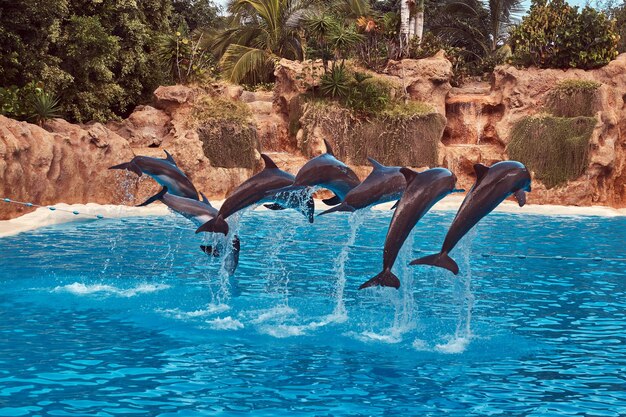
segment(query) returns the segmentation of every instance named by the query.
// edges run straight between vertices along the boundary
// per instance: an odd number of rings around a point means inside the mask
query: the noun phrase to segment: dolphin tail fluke
[[[137,207],[141,207],[146,206],[158,200],[161,200],[168,190],[167,187],[163,187],[158,193],[149,198],[145,201],[137,206]]]
[[[196,231],[196,233],[205,232],[221,233],[227,236],[229,229],[229,227],[227,223],[220,215],[215,218],[210,220],[199,227]]]
[[[440,267],[448,270],[457,275],[459,271],[459,268],[455,261],[445,253],[438,253],[411,261],[409,265],[428,265]]]
[[[400,282],[397,276],[389,270],[385,270],[380,273],[371,279],[362,284],[358,289],[362,289],[374,286],[381,286],[392,287],[398,289],[400,286]]]
[[[133,172],[139,176],[141,177],[142,176],[142,172],[134,163],[130,162],[126,163],[124,163],[117,165],[109,167],[109,169],[129,170],[129,171]]]
[[[349,205],[344,202],[337,206],[331,208],[323,212],[318,214],[318,216],[334,212],[353,212],[356,210],[351,206]]]

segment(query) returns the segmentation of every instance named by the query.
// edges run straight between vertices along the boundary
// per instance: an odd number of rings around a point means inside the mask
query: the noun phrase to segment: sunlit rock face
[[[128,201],[127,194],[136,193],[136,184],[117,180],[116,175],[107,168],[121,160],[130,160],[133,156],[133,152],[127,140],[109,130],[101,124],[97,123],[81,127],[59,119],[46,123],[47,130],[36,125],[18,121],[0,116],[0,196],[23,202],[32,202],[43,205],[53,204],[60,201],[71,203],[81,203],[85,202],[106,203]],[[12,218],[31,210],[19,205],[3,203],[0,206],[0,219]]]

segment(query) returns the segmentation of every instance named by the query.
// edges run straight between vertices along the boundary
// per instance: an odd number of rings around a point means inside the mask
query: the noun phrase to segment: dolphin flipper
[[[195,233],[206,232],[223,233],[221,234],[228,235],[229,227],[226,221],[219,215],[215,218],[210,220],[202,225],[197,229]]]
[[[374,286],[381,286],[392,287],[398,289],[400,286],[400,282],[396,275],[389,270],[385,270],[380,273],[371,279],[362,284],[358,289],[362,289]]]
[[[455,275],[457,275],[459,271],[459,267],[453,259],[449,257],[447,253],[438,253],[411,261],[409,265],[428,265],[440,267],[446,269],[450,271]]]
[[[273,203],[271,204],[264,204],[264,208],[265,207],[270,210],[284,210],[287,208],[277,203]]]
[[[349,205],[344,202],[342,202],[342,203],[325,211],[318,214],[318,216],[334,212],[340,212],[338,211],[345,212],[353,212],[357,210],[353,207]]]
[[[519,190],[514,193],[514,196],[518,202],[519,206],[522,207],[524,206],[526,202],[526,198],[525,191],[523,190]]]
[[[209,256],[218,257],[220,256],[219,250],[216,248],[211,247],[213,246],[207,245],[200,245],[200,249]]]
[[[161,200],[166,193],[167,193],[168,189],[167,187],[163,187],[158,193],[149,198],[141,204],[137,205],[137,207],[141,207],[146,206],[158,200]]]
[[[334,206],[342,203],[342,202],[341,198],[336,195],[332,197],[327,199],[322,199],[323,203],[329,206]]]
[[[129,171],[133,172],[140,177],[142,176],[142,172],[135,164],[131,162],[126,162],[128,163],[124,163],[117,165],[109,167],[109,169],[129,170]]]

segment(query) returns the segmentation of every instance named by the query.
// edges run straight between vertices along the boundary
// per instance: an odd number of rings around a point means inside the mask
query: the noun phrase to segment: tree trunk
[[[409,27],[410,15],[409,6],[407,0],[400,0],[400,41],[401,49],[405,50],[408,45],[409,33]]]
[[[415,34],[418,38],[418,44],[420,44],[421,45],[423,37],[424,21],[424,12],[419,10],[416,14],[415,21]]]
[[[416,20],[415,16],[413,16],[410,18],[409,25],[409,32],[408,36],[410,40],[411,39],[417,34],[415,33],[416,27]]]
[[[423,37],[424,21],[424,0],[419,0],[417,6],[415,17],[415,34],[418,38],[418,44],[421,45]]]

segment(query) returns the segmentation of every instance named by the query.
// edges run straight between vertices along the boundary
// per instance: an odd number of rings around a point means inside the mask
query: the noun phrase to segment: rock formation
[[[109,171],[107,167],[129,160],[135,155],[163,157],[163,149],[167,149],[200,190],[212,198],[222,198],[260,167],[259,151],[269,152],[280,166],[293,173],[310,157],[326,151],[320,139],[327,136],[337,146],[336,153],[348,160],[361,178],[371,170],[365,163],[365,156],[374,153],[382,160],[389,151],[385,144],[363,139],[358,146],[348,142],[350,134],[359,134],[359,125],[345,117],[346,125],[336,132],[322,123],[310,123],[299,95],[318,84],[323,71],[322,61],[295,62],[282,59],[276,67],[276,84],[273,92],[249,92],[238,86],[216,84],[206,87],[170,86],[157,88],[152,105],[140,106],[125,120],[101,124],[74,125],[59,119],[47,122],[44,127],[0,117],[0,196],[45,205],[61,202],[72,203],[90,202],[136,204],[159,189],[155,183],[122,171]],[[529,203],[626,206],[626,53],[604,67],[592,71],[575,70],[518,69],[509,65],[496,68],[491,84],[470,84],[460,89],[449,86],[453,68],[441,53],[424,60],[391,61],[381,76],[390,82],[396,94],[406,93],[410,99],[432,104],[435,116],[445,122],[445,130],[437,125],[441,138],[429,163],[447,167],[457,174],[460,187],[469,188],[474,180],[473,165],[479,162],[489,165],[506,158],[512,129],[523,118],[539,114],[545,107],[551,89],[562,80],[590,80],[601,84],[592,107],[596,123],[590,141],[587,166],[581,177],[548,189],[535,179]],[[28,210],[22,206],[0,203],[0,219],[12,218]],[[418,123],[411,126],[418,135],[423,127]],[[215,102],[224,107],[221,114],[215,110]],[[410,152],[403,152],[402,157],[414,158]],[[402,159],[401,164],[421,165]],[[410,136],[395,135],[402,141]]]

